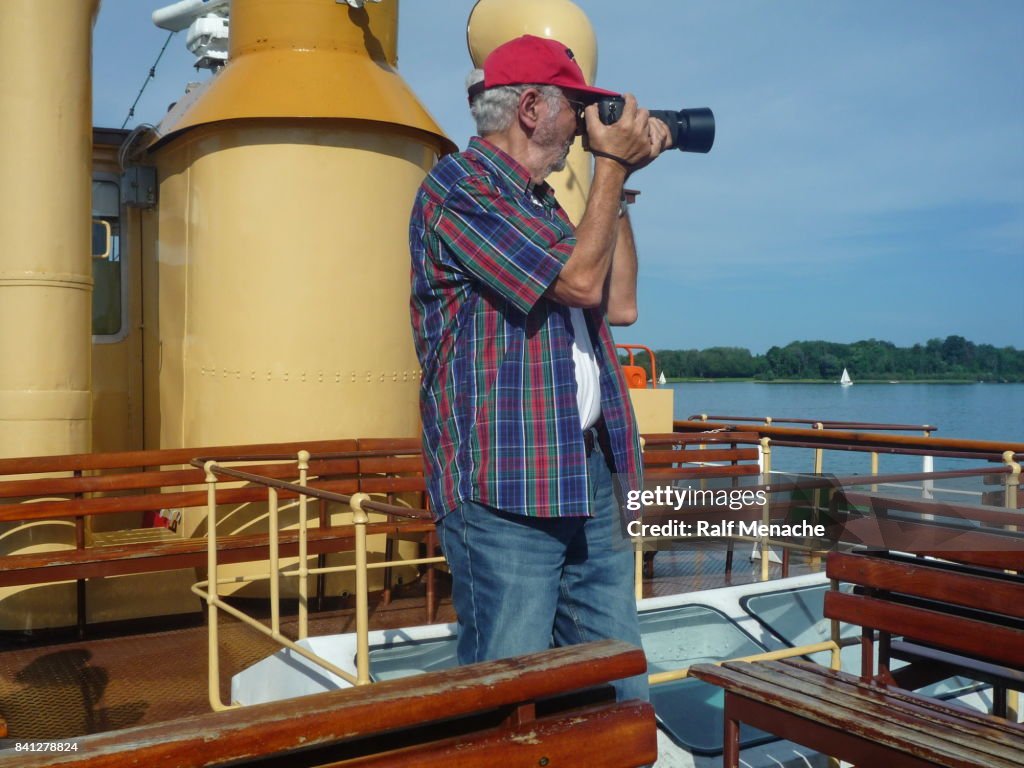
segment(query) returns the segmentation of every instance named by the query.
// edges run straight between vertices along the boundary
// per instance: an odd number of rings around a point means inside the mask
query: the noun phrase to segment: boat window
[[[763,652],[765,648],[739,628],[733,620],[716,609],[703,605],[693,604],[659,610],[641,612],[639,616],[643,646],[648,662],[648,672],[653,673],[683,668],[698,663],[719,661]],[[694,678],[687,678],[652,686],[651,701],[663,731],[673,742],[697,755],[719,755],[722,751],[724,694],[721,689]],[[743,724],[741,728],[741,749],[776,741],[777,737]]]
[[[400,678],[431,671],[453,668],[458,665],[456,653],[456,640],[454,636],[439,639],[425,640],[406,640],[370,649],[371,671],[372,677],[375,682]]]
[[[117,182],[93,178],[92,187],[92,212],[93,244],[92,275],[94,281],[92,307],[92,334],[99,336],[119,335],[123,326],[123,268],[120,249],[120,194]]]

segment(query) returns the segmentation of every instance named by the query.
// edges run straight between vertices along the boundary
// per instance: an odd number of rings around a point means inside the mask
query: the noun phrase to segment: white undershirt
[[[585,430],[597,422],[601,415],[600,374],[590,336],[582,309],[578,308],[570,308],[574,334],[573,355],[577,385],[577,401],[581,424],[581,429]]]

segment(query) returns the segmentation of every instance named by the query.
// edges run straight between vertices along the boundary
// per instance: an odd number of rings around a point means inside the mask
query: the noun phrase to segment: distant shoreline
[[[1024,351],[1011,347],[997,348],[989,344],[976,344],[961,336],[954,335],[907,347],[898,347],[890,342],[874,339],[845,343],[818,341],[794,341],[784,347],[774,346],[762,354],[752,354],[748,348],[719,346],[702,349],[655,349],[658,370],[668,377],[689,381],[713,380],[724,381],[756,380],[766,382],[811,383],[836,383],[847,370],[854,383],[927,383],[1024,382]],[[629,364],[650,369],[646,350],[629,357]],[[628,364],[621,353],[619,359]]]

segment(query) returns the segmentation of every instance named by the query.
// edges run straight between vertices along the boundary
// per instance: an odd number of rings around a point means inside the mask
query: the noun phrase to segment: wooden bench
[[[826,595],[825,613],[829,618],[862,625],[861,652],[862,676],[906,688],[918,688],[961,673],[994,685],[994,713],[1006,716],[1006,690],[1024,687],[1024,577],[976,564],[986,553],[973,553],[971,566],[911,556],[877,552],[873,553],[832,554],[826,571],[830,578],[857,586],[861,590],[857,595],[833,591]],[[910,663],[894,671],[891,661],[896,658]],[[878,635],[875,663],[875,631]]]
[[[825,595],[825,617],[861,626],[861,678],[801,662],[726,663],[721,669],[707,664],[693,667],[690,674],[726,689],[726,766],[737,766],[738,722],[744,722],[855,764],[898,766],[975,766],[987,768],[1024,765],[1024,725],[914,694],[899,686],[925,684],[956,673],[1001,675],[1004,684],[1024,670],[1024,580],[1016,575],[918,558],[879,554],[832,552],[828,556],[827,573],[835,585],[849,582],[860,590],[852,594],[834,588]],[[894,672],[891,662],[902,645],[910,665]],[[878,663],[874,658],[877,631]]]
[[[171,765],[181,768],[229,765],[346,766],[401,768],[405,766],[458,766],[466,768],[561,766],[568,765],[635,766],[653,763],[657,759],[656,728],[652,705],[642,701],[615,702],[607,682],[645,672],[646,662],[642,650],[617,641],[601,641],[369,685],[79,738],[76,751],[61,754],[0,751],[0,768],[41,768],[49,766],[104,768]]]
[[[1005,768],[1024,766],[1024,728],[995,717],[951,705],[811,663],[785,660],[756,662],[727,662],[721,666],[702,664],[691,667],[690,675],[725,689],[725,734],[723,764],[726,768],[739,766],[739,723],[745,723],[858,766],[884,766],[888,768]]]
[[[219,459],[245,456],[245,469],[272,479],[295,479],[296,461],[282,461],[303,449],[315,453],[310,465],[311,487],[348,495],[360,491],[385,494],[392,502],[398,493],[411,494],[422,506],[424,488],[417,441],[391,440],[333,440],[287,443],[0,460],[0,477],[15,477],[0,482],[0,523],[9,527],[36,521],[63,520],[74,526],[74,548],[0,555],[0,587],[46,584],[65,580],[77,580],[77,623],[80,635],[84,634],[87,613],[85,579],[206,566],[206,537],[185,538],[160,528],[138,529],[144,515],[151,519],[163,510],[206,509],[205,472],[196,468],[181,468],[196,456]],[[327,553],[351,550],[355,536],[351,526],[330,526],[326,504],[319,504],[319,527],[309,530],[309,553],[323,558]],[[217,539],[220,563],[252,562],[268,559],[268,536],[264,533],[222,536]],[[427,518],[413,516],[369,524],[367,533],[387,535],[389,555],[394,539],[413,537],[426,538],[429,549],[435,527]],[[264,486],[225,482],[218,492],[218,504],[257,503],[265,500],[268,492]],[[136,521],[129,531],[95,532],[90,523],[115,516]],[[282,556],[296,556],[298,548],[296,531],[281,532]],[[427,621],[434,620],[433,571],[429,571]],[[294,499],[296,494],[284,490],[281,499]]]
[[[643,459],[646,479],[661,482],[669,482],[683,479],[738,478],[744,476],[757,475],[760,471],[757,432],[716,432],[703,434],[660,433],[644,435]]]

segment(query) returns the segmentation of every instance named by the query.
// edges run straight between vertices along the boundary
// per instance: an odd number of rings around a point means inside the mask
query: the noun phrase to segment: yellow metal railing
[[[858,642],[859,638],[847,638],[838,642],[833,640],[824,641],[816,643],[764,652],[710,663],[719,666],[726,663],[735,662],[769,661],[797,657],[823,651],[831,651],[831,661],[830,668],[837,670],[841,668],[840,659],[841,648]],[[647,679],[652,686],[682,679],[689,678],[689,665],[680,669],[650,674]]]
[[[208,578],[193,585],[192,591],[206,602],[208,614],[209,701],[215,712],[240,706],[226,703],[221,699],[218,630],[219,611],[224,612],[352,685],[364,685],[370,683],[368,625],[368,569],[443,563],[445,558],[439,556],[410,559],[387,560],[371,563],[367,561],[367,538],[368,512],[419,519],[429,516],[426,510],[407,508],[375,501],[366,493],[340,494],[308,486],[309,452],[300,450],[297,457],[298,484],[280,481],[221,465],[216,460],[202,463],[206,474],[208,514],[207,558]],[[356,675],[343,669],[300,645],[282,633],[280,614],[280,586],[282,577],[298,577],[298,640],[304,639],[308,633],[308,577],[314,575],[355,571],[356,627]],[[217,495],[218,475],[268,486],[268,573],[218,578]],[[351,509],[354,538],[355,562],[349,565],[308,568],[308,501],[310,497],[346,505]],[[224,601],[219,593],[221,584],[269,580],[270,588],[271,617],[269,626]],[[298,534],[299,563],[296,568],[285,571],[280,570],[279,539],[279,494],[281,490],[297,493],[299,499]]]

